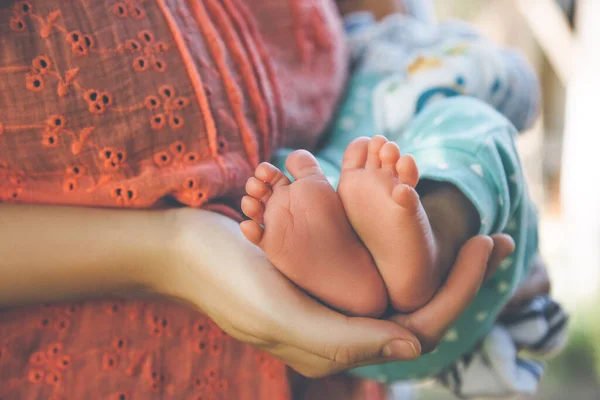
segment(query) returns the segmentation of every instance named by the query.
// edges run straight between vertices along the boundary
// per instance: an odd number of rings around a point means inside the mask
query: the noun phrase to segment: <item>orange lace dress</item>
[[[167,197],[189,206],[236,210],[245,182],[258,163],[269,158],[273,149],[282,146],[312,148],[331,117],[344,84],[346,63],[341,26],[331,0],[0,0],[0,202],[13,202],[112,207],[153,207]],[[190,309],[163,301],[89,301],[75,304],[46,305],[0,310],[0,399],[106,400],[163,399],[200,399],[380,398],[380,389],[341,377],[308,382],[292,374],[281,362],[227,336],[207,318]]]

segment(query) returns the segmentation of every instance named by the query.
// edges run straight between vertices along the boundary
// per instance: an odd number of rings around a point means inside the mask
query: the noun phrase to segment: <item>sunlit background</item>
[[[543,86],[543,111],[535,127],[519,139],[520,154],[529,180],[531,193],[540,210],[541,251],[550,269],[554,295],[571,313],[571,334],[567,350],[551,362],[536,399],[551,400],[600,400],[600,257],[600,4],[599,0],[436,0],[436,11],[440,19],[451,17],[470,21],[491,40],[502,45],[519,48],[536,68]],[[426,386],[415,395],[417,399],[453,399],[450,393]]]

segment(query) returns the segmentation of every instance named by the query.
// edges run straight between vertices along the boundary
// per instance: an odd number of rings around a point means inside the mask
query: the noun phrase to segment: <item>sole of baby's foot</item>
[[[251,220],[242,222],[241,229],[247,239],[262,249],[277,268],[299,287],[328,305],[350,315],[378,317],[385,311],[388,303],[387,295],[383,281],[368,251],[355,234],[346,216],[339,196],[323,174],[315,158],[308,152],[301,150],[293,153],[287,158],[286,167],[294,179],[293,183],[278,169],[267,162],[258,166],[253,177],[248,180],[246,187],[247,194],[242,201],[242,210]]]
[[[429,301],[439,286],[442,278],[437,268],[437,249],[429,221],[415,189],[418,182],[419,172],[414,160],[411,156],[401,155],[398,146],[381,136],[371,138],[360,138],[351,143],[345,152],[338,192],[348,217],[355,231],[371,253],[387,288],[391,304],[397,311],[408,312],[418,309]]]

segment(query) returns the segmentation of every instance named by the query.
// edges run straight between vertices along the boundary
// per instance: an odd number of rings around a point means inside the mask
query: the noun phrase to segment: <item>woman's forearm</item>
[[[142,295],[152,285],[156,268],[159,263],[166,263],[170,240],[174,237],[171,213],[164,211],[116,210],[22,205],[0,205],[0,307],[27,303],[57,301],[116,295]]]

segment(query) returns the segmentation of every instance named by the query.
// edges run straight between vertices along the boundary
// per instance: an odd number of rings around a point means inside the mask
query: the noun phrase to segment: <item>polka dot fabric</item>
[[[153,207],[169,196],[188,206],[237,207],[245,181],[256,165],[282,145],[312,148],[330,117],[345,80],[346,56],[334,2],[299,0],[72,0],[1,1],[0,17],[0,202],[11,202],[113,207]],[[134,400],[139,399],[260,399],[321,398],[334,399],[340,392],[344,399],[383,398],[383,392],[375,385],[341,377],[330,380],[305,381],[286,369],[281,362],[228,336],[203,315],[182,306],[160,301],[94,301],[72,304],[46,305],[0,310],[0,400],[33,399],[71,400],[78,399]]]

